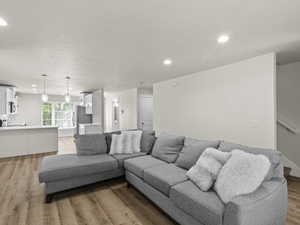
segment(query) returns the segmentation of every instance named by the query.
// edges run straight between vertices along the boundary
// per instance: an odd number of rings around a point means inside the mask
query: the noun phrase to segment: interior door
[[[139,98],[139,129],[146,130],[153,130],[153,97],[151,96],[145,95],[141,95]]]

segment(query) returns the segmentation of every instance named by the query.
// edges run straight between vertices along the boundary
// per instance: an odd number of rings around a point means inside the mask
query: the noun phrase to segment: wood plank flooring
[[[43,155],[32,155],[34,156],[19,157],[2,160],[0,160],[0,225],[175,225],[175,223],[160,210],[133,188],[127,189],[124,179],[119,179],[90,186],[86,188],[77,189],[73,191],[63,193],[58,195],[51,204],[44,204],[44,197],[43,184],[39,184],[38,179],[38,168]]]
[[[155,206],[140,193],[133,188],[128,189],[122,179],[103,183],[86,188],[58,195],[54,202],[50,204],[44,204],[44,200],[43,185],[38,183],[38,168],[42,155],[30,156],[0,160],[0,225],[173,225],[177,224]],[[289,207],[287,225],[300,225],[300,181],[289,180]]]
[[[295,180],[290,179],[289,181],[288,179],[288,205],[289,207],[288,212],[287,225],[300,225],[300,180]]]

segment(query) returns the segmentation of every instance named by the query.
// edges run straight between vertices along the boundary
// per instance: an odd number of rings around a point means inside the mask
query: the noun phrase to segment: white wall
[[[300,131],[300,106],[299,102],[300,96],[300,62],[299,62],[278,66],[277,73],[277,96],[278,115],[281,119],[295,127]],[[282,126],[278,125],[278,149],[290,160],[298,166],[298,176],[300,176],[300,134],[293,134],[289,132],[285,129]]]
[[[247,145],[270,148],[276,148],[276,113],[275,58],[275,54],[272,53],[214,69],[154,84],[154,128],[158,133],[165,132],[203,139],[217,139],[231,141]]]
[[[138,95],[144,95],[153,96],[153,87],[149,87],[147,88],[139,88],[137,89]]]
[[[18,97],[18,110],[17,114],[12,116],[13,121],[18,122],[26,122],[27,125],[41,125],[41,107],[42,103],[40,95],[30,94],[20,94],[19,92]]]
[[[120,128],[121,130],[132,129],[136,129],[137,127],[137,89],[136,88],[118,92],[106,92],[105,95],[105,132],[109,132],[112,131],[112,102],[114,99],[118,99],[119,101],[120,115]]]

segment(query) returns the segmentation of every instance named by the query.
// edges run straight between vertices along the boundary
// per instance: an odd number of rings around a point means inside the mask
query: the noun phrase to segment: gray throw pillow
[[[155,136],[155,132],[145,131],[143,131],[141,141],[141,152],[151,153],[149,152],[151,152],[154,145],[156,139]]]
[[[223,141],[222,140],[218,149],[225,152],[229,152],[235,149],[243,150],[243,151],[254,154],[261,154],[267,156],[271,163],[271,168],[267,177],[266,180],[269,180],[273,178],[283,178],[283,166],[281,162],[281,153],[278,151],[271,149],[259,148],[246,146],[229,142]]]
[[[189,138],[185,138],[184,143],[183,149],[182,150],[179,154],[179,156],[176,161],[175,164],[180,167],[188,170],[196,163],[200,156],[205,150],[205,149],[209,147],[214,148],[218,148],[220,141],[216,141],[200,140]]]
[[[77,155],[87,155],[106,154],[107,152],[107,146],[106,139],[104,134],[92,134],[88,135],[79,135],[75,140]]]
[[[158,137],[153,148],[152,155],[154,157],[160,159],[169,163],[174,163],[177,158],[179,153],[182,149],[184,141],[184,137],[182,136],[176,136],[163,134]]]

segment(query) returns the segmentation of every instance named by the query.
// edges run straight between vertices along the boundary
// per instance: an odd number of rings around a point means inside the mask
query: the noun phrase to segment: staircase
[[[277,129],[279,134],[279,132],[281,133],[277,136],[282,135],[278,139],[278,150],[283,154],[282,156],[282,160],[284,167],[284,171],[285,177],[292,176],[296,177],[300,177],[300,167],[293,159],[294,152],[292,152],[291,149],[293,147],[293,151],[296,149],[299,149],[299,155],[298,160],[300,157],[300,131],[294,124],[293,126],[294,123],[289,122],[285,119],[284,119],[280,116],[278,116],[278,120],[277,121],[278,126]],[[289,143],[288,146],[283,146],[287,143]],[[286,140],[284,139],[284,143],[281,143],[283,140],[284,137]],[[298,141],[299,139],[299,143],[294,143]],[[297,145],[296,146],[292,146],[293,145]],[[290,149],[286,149],[286,148],[290,148]]]

